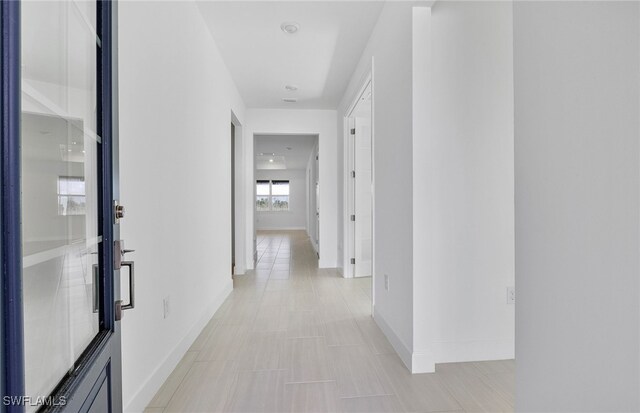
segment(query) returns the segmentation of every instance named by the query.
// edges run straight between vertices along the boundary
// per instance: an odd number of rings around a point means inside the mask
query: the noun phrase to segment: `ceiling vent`
[[[285,22],[280,25],[282,31],[288,34],[292,34],[296,33],[299,29],[300,27],[298,23],[292,22]]]
[[[289,103],[295,103],[297,102],[297,98],[283,98],[282,101]]]

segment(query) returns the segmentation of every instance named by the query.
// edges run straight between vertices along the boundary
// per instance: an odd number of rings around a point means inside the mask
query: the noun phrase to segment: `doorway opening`
[[[345,121],[346,128],[345,135],[345,170],[346,174],[345,191],[346,206],[345,227],[345,253],[344,276],[348,278],[353,277],[374,277],[374,224],[373,220],[374,204],[373,115],[373,88],[370,76],[365,82],[348,112]],[[372,300],[374,295],[372,291]]]
[[[254,134],[254,144],[255,232],[256,240],[259,233],[278,231],[300,231],[307,236],[317,255],[319,249],[319,217],[318,190],[319,184],[318,161],[318,135],[298,134]]]

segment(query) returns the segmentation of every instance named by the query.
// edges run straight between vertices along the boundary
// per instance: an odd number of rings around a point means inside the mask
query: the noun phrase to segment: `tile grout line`
[[[395,394],[391,393],[385,394],[372,394],[368,395],[348,396],[340,396],[337,398],[342,399],[357,399],[361,398],[382,397],[399,397]]]
[[[327,383],[338,382],[335,380],[311,380],[309,381],[298,381],[284,382],[284,385],[307,384],[320,383]]]

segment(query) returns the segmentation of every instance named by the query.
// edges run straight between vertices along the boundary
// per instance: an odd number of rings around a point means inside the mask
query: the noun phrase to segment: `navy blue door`
[[[121,257],[115,201],[118,188],[114,172],[117,168],[117,92],[115,29],[116,3],[109,1],[3,1],[0,5],[0,19],[2,26],[2,108],[1,167],[2,179],[0,252],[2,261],[2,287],[0,294],[2,317],[0,361],[3,411],[27,411],[109,412],[122,410],[121,387],[119,278]]]

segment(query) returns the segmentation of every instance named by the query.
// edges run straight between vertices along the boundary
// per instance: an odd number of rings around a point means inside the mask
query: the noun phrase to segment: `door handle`
[[[133,261],[124,261],[122,260],[127,253],[134,252],[134,250],[129,250],[124,248],[124,240],[116,240],[114,243],[114,269],[118,270],[124,267],[129,267],[129,297],[126,303],[121,299],[115,302],[115,320],[118,321],[122,319],[123,311],[126,310],[135,308],[135,266]],[[119,273],[122,275],[122,271]]]
[[[122,261],[121,266],[129,268],[129,298],[128,303],[124,304],[125,303],[121,304],[121,309],[124,310],[131,309],[135,308],[135,270],[134,261]]]

